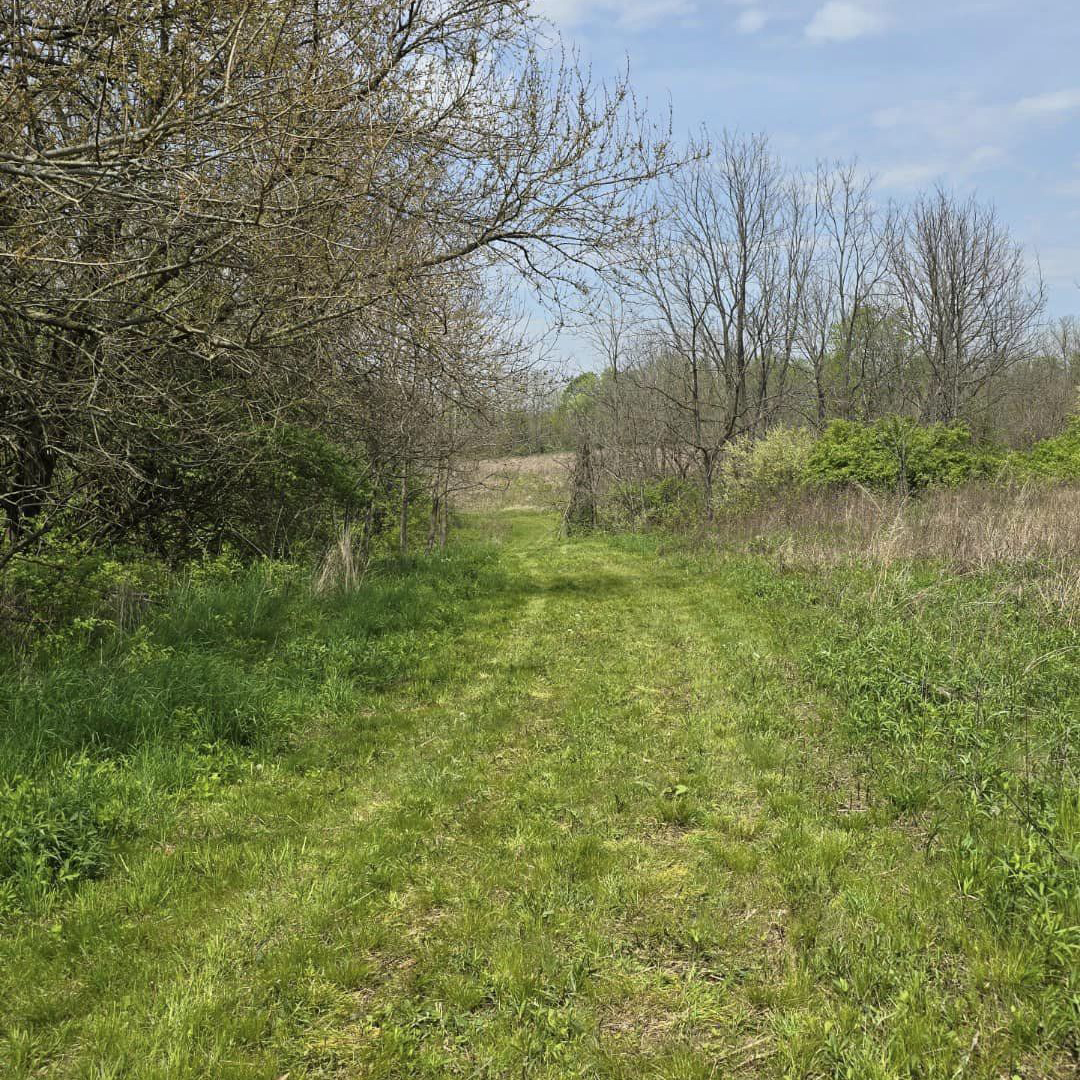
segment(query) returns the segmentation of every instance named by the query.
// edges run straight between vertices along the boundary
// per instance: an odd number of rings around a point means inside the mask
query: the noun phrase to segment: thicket
[[[0,573],[23,557],[60,564],[69,552],[147,555],[173,565],[230,550],[245,558],[280,557],[355,525],[357,549],[394,530],[406,545],[416,499],[427,500],[429,544],[446,538],[449,496],[465,481],[465,462],[492,441],[486,418],[504,387],[530,367],[510,299],[516,284],[553,298],[633,227],[634,192],[669,167],[665,139],[636,111],[626,81],[595,87],[569,57],[553,62],[550,33],[524,5],[492,0],[169,1],[151,10],[136,0],[25,0],[0,25],[0,488]]]
[[[890,416],[866,425],[840,420],[832,421],[813,445],[805,466],[804,481],[824,488],[859,484],[875,490],[893,490],[912,494],[933,486],[952,486],[991,475],[1001,453],[994,446],[974,446],[970,430],[960,424],[920,426],[910,419]]]
[[[851,491],[916,499],[930,492],[966,487],[1014,487],[1020,484],[1049,485],[1080,480],[1080,419],[1072,419],[1063,434],[1037,442],[1026,451],[1011,451],[995,443],[976,439],[970,428],[961,423],[921,425],[907,417],[891,416],[870,422],[833,420],[819,434],[806,427],[776,426],[761,437],[743,436],[731,441],[715,463],[708,490],[685,457],[672,452],[666,463],[668,473],[622,480],[619,447],[592,447],[589,492],[579,491],[577,497],[592,507],[591,519],[577,518],[577,524],[685,530],[722,524],[764,509]]]
[[[1039,442],[1026,455],[1021,455],[1014,463],[1020,472],[1053,480],[1080,481],[1080,415],[1071,419],[1065,431],[1059,435]]]

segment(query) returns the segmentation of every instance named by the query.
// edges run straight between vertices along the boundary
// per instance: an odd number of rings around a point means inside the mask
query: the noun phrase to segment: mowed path
[[[858,952],[878,906],[906,902],[919,854],[901,833],[845,806],[836,766],[815,742],[812,709],[785,675],[747,588],[723,565],[710,570],[603,540],[560,542],[548,517],[504,514],[497,531],[514,588],[478,604],[454,648],[452,679],[423,676],[379,698],[377,715],[358,715],[355,733],[313,731],[305,755],[289,769],[255,774],[105,880],[86,887],[65,918],[4,946],[3,988],[25,1043],[12,1075],[111,1077],[708,1077],[830,1075],[841,1060],[870,1063],[858,1076],[896,1076],[923,1029],[896,1004],[901,985],[875,1010],[850,1004],[853,990],[820,959],[847,937]],[[912,970],[925,989],[957,929],[946,921],[894,944],[903,953],[927,953]],[[16,987],[13,972],[30,955],[51,977]],[[830,1049],[830,1034],[853,1006],[860,1019],[846,1018],[846,1046]]]

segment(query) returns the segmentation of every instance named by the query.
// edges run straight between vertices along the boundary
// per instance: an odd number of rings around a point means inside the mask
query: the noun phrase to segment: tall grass
[[[345,526],[338,531],[333,543],[329,545],[319,562],[311,585],[317,594],[325,594],[340,589],[350,590],[356,588],[362,581],[367,570],[368,560],[366,553],[355,545],[353,530]]]
[[[1080,615],[1080,486],[1023,485],[978,485],[930,490],[915,498],[875,493],[860,488],[831,491],[792,490],[778,494],[755,505],[730,507],[716,517],[712,535],[723,549],[752,551],[775,556],[782,564],[797,567],[869,566],[885,573],[898,573],[915,562],[931,562],[953,574],[1010,570],[1007,588],[1034,596],[1074,623]]]
[[[185,800],[238,779],[259,761],[297,744],[306,725],[325,713],[355,711],[358,698],[409,676],[435,637],[453,629],[480,581],[496,571],[484,550],[463,545],[443,557],[377,566],[361,585],[353,572],[342,576],[339,553],[325,560],[315,582],[303,565],[267,562],[247,567],[199,567],[179,578],[152,608],[125,603],[120,619],[77,622],[39,642],[29,653],[10,650],[0,657],[0,914],[42,911],[67,887],[103,872],[124,842],[162,823]]]
[[[885,813],[924,844],[928,854],[947,868],[960,900],[1024,955],[1036,983],[1047,989],[1044,1023],[1055,1039],[1080,1053],[1080,640],[1076,632],[1080,591],[1080,490],[1066,486],[936,490],[914,500],[852,492],[793,496],[718,522],[722,546],[768,554],[754,585],[766,616],[776,625],[803,677],[819,690],[849,759],[855,808]]]

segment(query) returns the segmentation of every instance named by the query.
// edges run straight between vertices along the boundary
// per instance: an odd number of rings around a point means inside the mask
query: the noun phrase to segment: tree
[[[634,225],[634,189],[669,167],[666,144],[637,111],[625,78],[609,88],[592,86],[570,57],[549,64],[536,48],[534,22],[523,5],[495,0],[167,0],[149,9],[139,0],[23,0],[0,30],[0,330],[0,501],[8,533],[0,564],[48,529],[155,540],[167,555],[184,553],[176,527],[250,469],[264,429],[296,422],[363,445],[392,444],[362,395],[370,385],[388,386],[386,364],[428,369],[439,389],[491,378],[487,360],[473,366],[459,353],[450,377],[439,312],[474,300],[497,265],[556,298]],[[207,506],[205,516],[223,518],[230,508]]]
[[[762,137],[723,136],[716,147],[697,146],[694,164],[673,177],[661,192],[658,215],[643,243],[626,255],[621,270],[624,290],[641,304],[647,324],[647,359],[627,372],[656,399],[671,438],[683,445],[697,460],[709,507],[713,475],[721,448],[743,432],[764,429],[783,398],[795,335],[785,331],[798,307],[792,300],[801,266],[798,245],[789,242],[787,214],[794,204],[783,172]]]
[[[873,202],[871,177],[860,172],[855,162],[831,166],[819,165],[814,178],[813,215],[814,253],[801,321],[804,347],[813,375],[815,421],[820,428],[829,418],[865,419],[874,414],[875,398],[882,383],[892,376],[890,357],[881,355],[876,347],[877,319],[886,317],[888,309],[880,302],[879,291],[886,272],[885,229]]]
[[[967,417],[993,402],[1001,388],[1001,377],[1014,366],[1034,357],[1044,298],[1041,282],[1032,286],[1022,251],[992,209],[970,199],[961,201],[940,189],[917,200],[897,221],[890,237],[889,258],[898,309],[918,360],[924,365],[928,379],[920,409],[924,418],[950,422]]]

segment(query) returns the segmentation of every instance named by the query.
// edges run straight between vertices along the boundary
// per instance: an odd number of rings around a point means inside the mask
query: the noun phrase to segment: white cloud
[[[1024,98],[1016,103],[1016,111],[1023,116],[1044,117],[1059,115],[1080,109],[1080,89],[1067,89]]]
[[[979,145],[968,155],[966,164],[970,171],[976,171],[984,168],[988,168],[1003,162],[1008,156],[1004,148],[996,145]]]
[[[889,190],[900,190],[907,191],[925,188],[941,177],[945,170],[942,164],[938,163],[909,163],[888,167],[877,173],[875,178],[877,186]]]
[[[965,155],[942,160],[906,163],[884,168],[876,174],[877,185],[886,190],[907,191],[924,190],[936,182],[944,180],[953,183],[966,182],[979,173],[991,169],[1006,159],[1006,153],[1001,147],[992,145],[980,145]]]
[[[744,34],[752,34],[762,31],[768,20],[766,14],[758,8],[749,7],[736,18],[735,27],[738,32]]]
[[[564,27],[572,27],[597,19],[613,19],[621,28],[633,30],[643,29],[668,19],[693,14],[697,9],[696,0],[535,0],[534,9],[537,13]]]
[[[886,27],[887,20],[880,10],[852,0],[828,0],[814,15],[805,31],[807,38],[816,43],[845,42],[880,32]]]
[[[1080,111],[1080,89],[1068,89],[1012,101],[987,101],[970,92],[938,98],[909,100],[905,104],[876,109],[870,116],[871,124],[896,144],[917,145],[940,160],[965,160],[979,166],[995,162],[1002,156],[999,147],[1013,148],[1029,136],[1034,129]]]
[[[1067,174],[1057,180],[1048,188],[1053,195],[1074,199],[1080,199],[1080,157],[1073,161],[1071,168],[1071,175]]]
[[[975,94],[969,92],[940,98],[910,100],[901,105],[878,109],[870,115],[874,127],[897,138],[906,138],[935,144],[952,152],[967,151],[1012,133],[1017,121],[1010,114],[1010,107],[980,100]]]
[[[1071,199],[1080,199],[1080,178],[1064,180],[1054,184],[1048,189],[1052,194]]]

